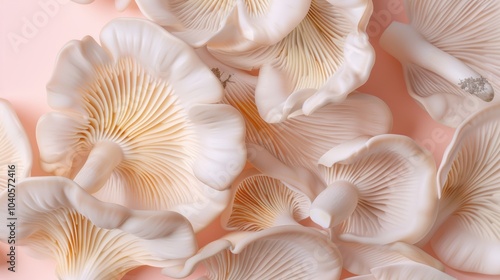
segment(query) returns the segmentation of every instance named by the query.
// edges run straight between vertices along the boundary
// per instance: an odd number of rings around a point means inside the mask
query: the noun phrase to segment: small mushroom
[[[8,101],[0,98],[0,183],[0,194],[3,190],[8,189],[8,185],[10,184],[15,186],[19,181],[29,176],[31,171],[32,161],[32,153],[30,144],[28,138],[24,129],[14,110]]]
[[[465,119],[472,114],[499,100],[494,93],[500,90],[500,31],[497,27],[500,13],[500,3],[494,0],[484,1],[457,1],[405,0],[407,14],[410,19],[410,25],[394,22],[387,28],[380,40],[381,46],[403,64],[408,92],[428,111],[432,118],[448,126],[456,127]]]
[[[494,275],[500,275],[499,257],[500,253],[500,105],[495,105],[473,115],[458,127],[450,144],[445,152],[441,165],[438,171],[438,184],[442,193],[437,221],[431,234],[431,245],[438,258],[450,267],[463,271]]]
[[[313,229],[300,226],[280,226],[257,232],[240,232],[232,233],[203,247],[196,255],[188,259],[183,266],[172,266],[163,269],[162,273],[170,277],[179,278],[188,277],[201,262],[206,267],[206,279],[244,280],[249,279],[279,279],[302,280],[309,279],[313,280],[320,279],[330,280],[339,279],[342,268],[342,261],[337,248],[325,235]]]
[[[325,228],[332,228],[342,241],[376,244],[385,244],[400,241],[412,244],[418,242],[430,229],[436,217],[438,198],[438,190],[435,183],[436,169],[432,154],[418,146],[413,140],[405,136],[395,135],[379,135],[368,140],[363,138],[340,145],[327,152],[319,161],[322,172],[328,187],[316,197],[311,206],[310,216],[313,221]]]
[[[4,226],[0,228],[0,240],[6,242],[10,231],[15,231],[15,245],[26,245],[39,256],[56,259],[56,273],[60,279],[120,279],[127,272],[137,267],[145,265],[160,267],[178,259],[186,258],[195,254],[197,246],[193,230],[188,220],[178,213],[167,211],[130,210],[122,206],[102,202],[87,193],[72,181],[62,177],[33,177],[24,180],[16,186],[16,206],[12,216],[3,210],[0,214],[2,220],[12,222],[14,228]],[[4,192],[0,197],[1,205],[6,205],[9,196]]]
[[[279,180],[266,175],[255,169],[247,169],[234,181],[232,191],[233,193],[231,202],[227,209],[222,213],[221,220],[223,227],[228,230],[253,231],[258,231],[275,226],[286,225],[298,225],[298,221],[304,220],[309,217],[308,211],[311,203],[310,199],[305,195],[290,188],[285,184]]]
[[[163,26],[173,34],[194,47],[234,44],[243,45],[267,45],[276,43],[288,34],[294,27],[298,25],[307,13],[311,0],[236,0],[200,0],[192,1],[172,0],[168,1],[156,0],[137,0],[137,4],[145,16]]]
[[[246,143],[259,148],[248,150],[248,157],[251,162],[259,156],[260,150],[265,149],[288,166],[302,167],[316,173],[318,159],[326,152],[335,146],[346,141],[354,139],[360,136],[372,136],[389,132],[392,126],[392,115],[387,105],[379,98],[366,94],[355,92],[348,96],[345,101],[337,104],[330,104],[318,110],[309,116],[299,115],[280,123],[267,123],[259,114],[255,101],[255,88],[257,84],[257,78],[242,71],[224,64],[217,60],[203,48],[197,50],[198,55],[214,72],[221,82],[225,90],[225,96],[222,102],[236,108],[241,114],[245,120],[246,138]]]
[[[234,67],[247,70],[260,68],[259,76],[255,94],[256,105],[262,118],[267,122],[273,123],[285,121],[289,116],[302,112],[308,115],[330,102],[338,102],[344,100],[348,94],[352,92],[367,80],[374,62],[374,52],[365,30],[372,11],[372,2],[367,0],[341,1],[313,0],[306,16],[287,36],[275,44],[262,46],[252,49],[245,49],[241,50],[233,48],[225,49],[208,46],[210,52],[217,58],[227,64]]]
[[[132,0],[115,0],[115,7],[119,12],[123,11],[131,4]],[[89,4],[95,1],[96,0],[71,0],[74,2],[81,4]]]
[[[49,105],[56,110],[41,117],[37,127],[37,138],[40,149],[42,166],[46,171],[72,178],[83,188],[103,200],[139,209],[163,209],[182,210],[194,224],[197,230],[207,224],[220,213],[227,203],[228,192],[211,191],[227,189],[245,165],[246,153],[244,142],[244,123],[239,113],[229,105],[215,104],[223,98],[223,92],[220,83],[199,59],[191,48],[156,25],[148,21],[139,19],[116,19],[103,28],[100,36],[102,47],[89,37],[69,43],[60,53],[54,73],[47,87]]]

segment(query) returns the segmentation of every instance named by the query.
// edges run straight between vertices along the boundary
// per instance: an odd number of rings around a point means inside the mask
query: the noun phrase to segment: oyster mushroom
[[[17,187],[17,205],[14,215],[8,215],[5,210],[0,213],[1,219],[14,223],[13,228],[4,226],[0,230],[0,239],[6,242],[10,231],[15,230],[15,245],[26,245],[39,256],[56,259],[56,273],[60,279],[120,279],[126,272],[143,265],[164,266],[175,260],[192,256],[197,249],[194,233],[189,221],[180,214],[169,211],[155,211],[133,210],[114,204],[101,202],[83,190],[71,180],[61,177],[33,177],[23,180]],[[5,191],[0,197],[2,204],[9,200]]]
[[[344,100],[346,96],[360,86],[367,80],[374,62],[374,51],[369,42],[365,29],[372,11],[372,1],[360,0],[353,1],[319,0],[313,0],[306,16],[287,36],[275,44],[262,46],[251,49],[224,48],[207,46],[209,50],[216,58],[233,67],[249,70],[255,68],[260,68],[259,76],[255,94],[256,105],[262,118],[267,122],[275,123],[284,121],[290,116],[299,113],[310,114],[330,102],[338,102]]]
[[[228,230],[253,231],[259,231],[268,228],[281,225],[298,225],[298,221],[305,219],[309,216],[308,212],[311,201],[307,196],[288,187],[281,181],[266,175],[255,169],[247,169],[234,181],[232,191],[233,193],[231,202],[227,209],[222,213],[221,220],[223,227]]]
[[[447,265],[459,270],[484,274],[500,275],[500,268],[498,264],[500,253],[500,112],[500,105],[495,105],[472,116],[458,127],[452,140],[445,153],[440,167],[438,171],[438,184],[442,193],[440,201],[438,217],[433,230],[428,236],[432,236],[431,245],[438,258]]]
[[[147,17],[163,26],[172,33],[194,47],[200,47],[204,45],[237,44],[250,45],[273,44],[285,37],[294,27],[298,25],[307,13],[311,0],[266,0],[262,1],[252,0],[198,0],[192,1],[172,0],[168,1],[156,0],[136,0],[142,13]]]
[[[115,8],[119,11],[123,11],[131,4],[132,0],[115,0]],[[81,4],[89,4],[95,1],[93,0],[71,0],[74,2]]]
[[[24,129],[14,110],[8,101],[0,98],[0,183],[0,193],[4,190],[8,188],[9,182],[12,186],[16,184],[21,180],[29,176],[31,171],[32,161],[32,156],[31,147],[28,138]]]
[[[346,141],[354,139],[360,136],[372,136],[389,132],[392,126],[392,115],[387,105],[379,98],[366,94],[355,92],[348,96],[345,101],[337,104],[330,104],[320,109],[308,116],[296,116],[281,123],[269,124],[259,115],[254,96],[258,78],[242,71],[224,64],[213,57],[203,48],[197,50],[198,55],[214,72],[220,78],[225,90],[225,95],[222,102],[236,108],[245,119],[246,143],[256,148],[248,152],[248,158],[254,164],[253,159],[258,158],[261,150],[266,150],[288,166],[302,167],[316,173],[318,159],[326,152],[335,146]],[[280,180],[289,181],[289,175]]]
[[[410,19],[410,25],[393,22],[381,36],[380,45],[403,64],[408,92],[428,111],[432,118],[448,126],[456,127],[465,119],[472,114],[490,105],[491,102],[499,102],[494,93],[500,90],[500,32],[497,27],[498,15],[500,8],[498,1],[461,1],[457,2],[424,0],[405,0],[407,14]]]
[[[73,178],[83,188],[103,200],[141,209],[171,209],[186,214],[197,230],[207,224],[222,211],[227,202],[228,192],[212,191],[226,189],[244,167],[246,156],[244,141],[244,123],[239,113],[229,105],[214,104],[222,99],[223,93],[220,83],[187,45],[151,22],[139,19],[116,19],[103,28],[100,36],[102,47],[89,37],[69,43],[60,53],[54,73],[47,87],[49,105],[56,110],[41,117],[37,127],[37,136],[43,168],[58,175]]]
[[[181,278],[188,276],[202,262],[207,271],[205,279],[243,280],[250,279],[339,279],[342,268],[342,261],[337,248],[325,235],[313,229],[300,226],[280,226],[257,232],[240,232],[232,233],[203,247],[196,255],[186,260],[184,266],[172,266],[163,269],[162,273],[170,277]]]
[[[438,198],[438,190],[435,183],[436,169],[431,153],[421,148],[412,140],[406,136],[394,135],[379,135],[368,140],[363,138],[340,145],[327,152],[319,161],[327,187],[323,192],[318,195],[312,203],[310,214],[312,220],[324,228],[332,228],[342,241],[376,244],[384,244],[400,241],[412,244],[418,242],[430,229],[436,217]]]
[[[398,263],[385,266],[373,268],[371,271],[372,274],[346,278],[346,280],[397,280],[401,279],[416,280],[424,279],[435,280],[451,280],[455,279],[455,278],[441,271],[429,266],[419,263]]]

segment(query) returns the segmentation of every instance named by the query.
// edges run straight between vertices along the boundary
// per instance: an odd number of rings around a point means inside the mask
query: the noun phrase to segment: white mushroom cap
[[[131,210],[118,205],[101,202],[87,193],[72,181],[62,177],[33,177],[20,182],[16,188],[16,244],[29,246],[33,251],[42,256],[53,258],[57,261],[56,271],[60,279],[119,279],[128,271],[141,265],[164,266],[173,260],[189,257],[197,251],[197,245],[193,230],[188,220],[178,213],[167,211],[149,211]],[[0,230],[1,241],[6,241],[10,229],[4,226]],[[2,204],[9,199],[5,191],[0,197]],[[9,216],[5,210],[0,216],[5,221]]]
[[[232,189],[232,199],[227,209],[222,213],[221,222],[224,228],[228,230],[253,231],[258,231],[275,226],[284,225],[293,225],[309,216],[310,199],[305,195],[299,192],[293,190],[280,181],[264,174],[255,169],[247,169],[234,181]]]
[[[197,229],[207,224],[221,212],[227,202],[228,192],[212,192],[210,188],[221,190],[226,189],[243,168],[246,160],[243,119],[233,107],[222,104],[212,104],[221,101],[223,93],[220,83],[199,59],[191,48],[156,25],[146,20],[134,19],[115,19],[101,31],[101,47],[90,37],[70,42],[60,53],[54,73],[47,87],[49,105],[56,110],[43,116],[37,125],[37,137],[44,169],[62,176],[73,177],[78,184],[101,199],[140,209],[167,209],[182,208],[186,211],[196,211],[198,216],[194,215],[189,216]]]
[[[388,27],[380,39],[380,43],[383,48],[400,60],[403,65],[407,87],[410,95],[418,101],[434,119],[446,125],[454,127],[458,126],[464,119],[488,106],[491,102],[495,103],[500,101],[496,94],[500,89],[500,30],[497,28],[499,24],[500,3],[494,0],[478,1],[457,1],[405,0],[406,12],[410,20],[410,26],[395,22]]]
[[[145,16],[163,26],[169,31],[194,47],[199,47],[206,44],[210,46],[232,44],[267,45],[276,43],[288,34],[303,19],[307,12],[311,1],[307,0],[203,0],[192,1],[172,0],[167,1],[157,0],[137,0],[137,4]]]
[[[274,123],[284,121],[291,115],[298,112],[310,114],[330,102],[338,102],[344,100],[347,95],[366,82],[374,62],[374,52],[365,31],[372,8],[372,1],[360,0],[339,3],[337,1],[313,0],[306,16],[299,25],[280,41],[275,44],[262,46],[252,49],[223,49],[209,46],[209,51],[220,60],[234,67],[244,69],[260,68],[259,78],[255,94],[256,104],[260,114],[265,121]]]
[[[0,98],[0,181],[0,192],[7,188],[9,183],[14,185],[30,175],[32,163],[32,153],[30,144],[28,138],[24,129],[14,110],[8,101]],[[13,175],[9,177],[9,173]],[[9,172],[11,169],[13,172]]]
[[[188,259],[183,266],[176,266],[164,268],[162,273],[170,277],[180,278],[185,277],[192,273],[199,264],[203,263],[207,270],[206,279],[242,280],[249,279],[312,279],[323,279],[328,280],[339,279],[342,268],[342,261],[335,245],[324,235],[313,229],[300,226],[280,226],[257,232],[239,232],[230,234],[205,246],[194,256]]]
[[[346,278],[346,280],[398,280],[402,279],[415,280],[419,280],[423,279],[430,280],[451,280],[455,279],[455,278],[441,271],[429,266],[423,264],[417,263],[399,263],[380,267],[373,268],[371,271],[372,274]]]
[[[442,194],[436,226],[437,232],[433,233],[431,244],[438,258],[450,267],[460,270],[484,274],[500,275],[499,261],[500,257],[500,105],[495,105],[472,116],[458,127],[453,138],[444,155],[438,174],[438,184],[442,190]]]
[[[405,136],[395,135],[379,135],[368,140],[360,139],[337,146],[324,155],[319,161],[321,170],[328,186],[312,203],[310,215],[312,220],[324,227],[334,227],[340,239],[344,241],[377,244],[384,244],[401,241],[411,244],[419,241],[430,229],[435,219],[437,211],[438,193],[435,182],[436,168],[431,153],[421,148],[411,139]]]

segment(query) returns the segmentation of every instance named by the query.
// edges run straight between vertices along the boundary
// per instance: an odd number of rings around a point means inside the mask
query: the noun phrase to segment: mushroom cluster
[[[28,137],[9,102],[0,100],[0,205],[17,205],[0,213],[1,220],[14,221],[11,227],[0,227],[0,241],[10,244],[13,231],[16,244],[26,246],[38,256],[56,260],[56,275],[61,279],[119,279],[136,267],[145,265],[160,268],[163,275],[179,279],[191,276],[199,266],[204,267],[204,279],[316,279],[337,280],[345,270],[355,279],[455,279],[446,273],[445,267],[481,274],[500,275],[500,108],[497,101],[500,37],[492,19],[500,9],[497,1],[447,1],[405,0],[410,25],[393,22],[382,35],[380,45],[402,62],[409,92],[436,120],[457,129],[438,169],[431,153],[407,136],[392,134],[392,114],[385,102],[375,96],[357,91],[370,75],[375,58],[366,30],[374,4],[369,0],[191,0],[135,0],[145,18],[115,18],[102,29],[98,42],[90,36],[67,43],[61,50],[47,88],[48,105],[53,109],[40,117],[35,130],[41,168],[54,176],[30,177],[32,153]],[[218,219],[226,234],[200,247],[195,235]],[[115,0],[117,10],[125,10],[132,0]],[[421,248],[428,243],[435,252],[436,259]],[[459,110],[466,102],[473,102],[467,113]],[[93,0],[73,0],[79,3],[89,3]],[[457,23],[463,17],[471,20]]]

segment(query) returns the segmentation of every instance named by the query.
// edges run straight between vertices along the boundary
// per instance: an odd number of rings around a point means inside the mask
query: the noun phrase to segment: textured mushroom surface
[[[326,182],[328,186],[313,202],[311,208],[311,219],[323,227],[334,228],[340,239],[344,241],[378,244],[384,244],[399,241],[403,241],[410,244],[417,242],[427,234],[434,222],[437,213],[438,195],[438,190],[435,182],[436,168],[431,154],[419,146],[410,138],[398,135],[379,135],[368,140],[360,139],[337,146],[324,155],[319,162]]]
[[[207,270],[205,279],[243,280],[250,279],[323,279],[327,280],[339,279],[342,267],[342,262],[337,248],[325,235],[313,229],[297,226],[280,226],[257,232],[237,232],[229,234],[205,246],[194,256],[188,259],[183,266],[176,266],[165,268],[162,273],[171,277],[180,278],[185,277],[192,273],[197,266],[202,263]]]
[[[120,279],[127,272],[142,265],[165,266],[171,260],[189,257],[196,252],[197,246],[193,230],[188,220],[178,213],[167,211],[151,211],[131,210],[115,204],[101,202],[87,193],[72,181],[62,177],[35,177],[24,180],[17,185],[17,207],[15,211],[16,245],[26,245],[38,255],[55,259],[57,263],[56,270],[59,279]],[[8,235],[9,227],[1,227],[0,232],[1,240],[5,242]],[[0,197],[0,202],[7,203],[8,196],[5,191]],[[7,221],[7,212],[3,211],[0,217]]]
[[[431,244],[439,259],[449,266],[461,270],[478,273],[500,275],[500,269],[498,262],[500,251],[500,106],[496,105],[472,116],[457,128],[453,139],[445,153],[444,157],[438,172],[438,182],[442,192],[438,218],[435,227],[439,229],[434,234],[431,240]]]
[[[374,52],[365,33],[366,26],[372,10],[371,1],[360,0],[345,2],[318,0],[313,0],[307,14],[297,27],[290,32],[285,38],[275,44],[263,46],[250,50],[238,51],[233,48],[228,50],[209,47],[210,52],[220,60],[234,67],[244,69],[260,68],[259,77],[255,94],[256,104],[260,114],[265,121],[274,123],[284,121],[291,115],[298,112],[310,114],[330,102],[337,102],[343,99],[367,80],[374,62]]]
[[[137,19],[118,19],[112,21],[101,31],[101,47],[90,37],[68,43],[60,54],[51,80],[47,86],[49,105],[56,110],[41,117],[37,127],[37,138],[40,149],[42,165],[46,171],[72,178],[85,189],[101,199],[139,209],[173,209],[187,216],[197,229],[203,227],[219,214],[227,202],[228,192],[218,191],[228,188],[231,182],[244,167],[246,156],[244,141],[244,123],[239,113],[230,106],[216,103],[222,99],[223,93],[220,83],[189,46],[149,21]]]
[[[25,131],[16,113],[9,102],[0,98],[0,182],[0,194],[3,190],[8,189],[9,183],[14,186],[21,180],[29,176],[31,171],[32,161],[32,153],[29,141]]]
[[[410,26],[395,22],[388,27],[381,38],[380,43],[383,48],[400,60],[403,65],[407,87],[410,94],[415,99],[428,111],[432,118],[449,126],[455,127],[472,114],[500,100],[496,94],[500,89],[500,31],[497,27],[499,23],[500,3],[496,1],[459,1],[405,0],[406,12],[410,20]]]

